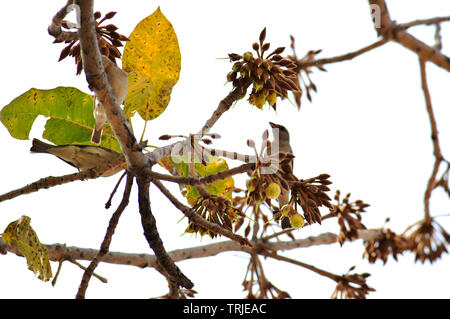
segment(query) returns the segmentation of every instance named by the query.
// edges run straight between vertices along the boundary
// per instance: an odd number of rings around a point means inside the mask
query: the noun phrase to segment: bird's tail
[[[40,153],[48,153],[48,151],[49,149],[54,147],[54,146],[41,141],[35,138],[32,141],[32,146],[30,149],[31,152]]]
[[[100,144],[101,140],[102,132],[103,128],[98,129],[94,128],[91,139],[91,142],[96,144]]]

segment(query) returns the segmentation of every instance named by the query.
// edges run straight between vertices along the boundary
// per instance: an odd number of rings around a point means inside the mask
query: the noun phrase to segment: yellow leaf
[[[151,120],[159,116],[166,108],[170,100],[170,95],[173,87],[177,82],[179,77],[181,66],[181,55],[176,34],[171,23],[162,13],[159,7],[156,11],[138,24],[130,35],[130,41],[126,42],[122,61],[123,69],[129,72],[129,91],[125,102],[125,112],[127,116],[131,116],[137,111],[144,120]]]
[[[48,281],[52,276],[51,266],[49,261],[47,248],[42,244],[40,242],[35,232],[30,225],[31,218],[27,216],[23,216],[18,220],[10,223],[1,235],[5,242],[10,245],[15,246],[26,259],[28,265],[28,269],[39,274],[38,278],[44,281]]]

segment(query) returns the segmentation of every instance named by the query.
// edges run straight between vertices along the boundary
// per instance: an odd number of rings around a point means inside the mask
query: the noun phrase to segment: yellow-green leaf
[[[0,119],[3,124],[8,130],[12,137],[19,139],[28,139],[30,131],[36,118],[41,115],[48,117],[43,134],[44,138],[58,145],[73,144],[90,144],[91,135],[95,122],[93,115],[93,96],[72,87],[59,87],[49,90],[45,90],[33,88],[29,90],[13,100],[0,111]],[[120,147],[112,131],[105,129],[105,133],[103,137],[101,146],[120,152]]]
[[[130,117],[137,111],[144,120],[150,120],[154,119],[164,112],[169,102],[173,86],[177,83],[179,77],[181,66],[181,55],[176,34],[171,23],[162,13],[159,7],[155,12],[141,21],[135,28],[129,37],[130,41],[126,42],[122,62],[123,69],[129,72],[129,89],[128,94],[124,102],[125,106],[124,111]]]
[[[228,169],[228,165],[223,158],[211,157],[210,158],[209,162],[204,165],[200,162],[195,162],[195,168],[197,175],[201,177],[218,173],[219,172]],[[231,199],[232,197],[232,191],[234,187],[234,180],[231,176],[214,182],[213,183],[205,185],[205,187],[211,195],[222,196]],[[177,170],[180,176],[189,176],[189,164],[186,158],[180,157],[175,158],[171,158],[171,162]],[[185,184],[186,190],[183,194],[188,200],[189,204],[194,204],[200,195],[198,191],[195,187]]]
[[[39,273],[38,277],[40,280],[47,281],[52,278],[51,266],[49,261],[47,248],[42,244],[40,242],[36,233],[30,225],[31,218],[27,216],[23,216],[18,220],[10,223],[1,235],[5,242],[16,247],[25,258],[26,258],[29,270],[33,271],[35,274]]]

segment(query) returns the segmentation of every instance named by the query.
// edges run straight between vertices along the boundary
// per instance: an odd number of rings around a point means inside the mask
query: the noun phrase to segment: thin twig
[[[224,113],[229,110],[231,106],[247,89],[250,84],[250,82],[247,87],[242,88],[242,92],[240,88],[238,88],[233,90],[222,100],[220,102],[217,108],[211,116],[206,122],[202,128],[199,133],[203,134],[208,132],[222,115]]]
[[[297,65],[301,68],[306,68],[312,66],[318,65],[322,65],[350,60],[369,51],[379,47],[383,45],[389,41],[385,39],[381,39],[367,46],[353,52],[349,52],[349,53],[334,57],[321,59],[305,62],[297,61]]]
[[[86,271],[87,268],[79,263],[75,260],[71,259],[66,259],[70,262],[76,265],[83,270]],[[98,279],[103,283],[107,283],[107,279],[95,273],[91,274]]]
[[[291,263],[302,267],[312,271],[320,275],[328,278],[333,280],[337,282],[340,277],[340,276],[331,273],[308,264],[300,261],[283,256],[265,251],[262,251],[260,254],[264,256],[269,257],[274,259]]]
[[[76,173],[60,176],[55,177],[51,176],[40,179],[37,181],[15,190],[11,191],[0,196],[0,202],[12,199],[19,196],[31,193],[36,192],[42,189],[47,189],[56,186],[68,183],[70,182],[97,178],[103,174],[108,168],[100,170],[95,168],[87,170]]]
[[[405,29],[407,29],[411,27],[422,25],[431,25],[438,24],[442,22],[445,22],[450,21],[450,16],[446,16],[442,17],[436,17],[425,19],[419,19],[406,23],[404,23],[398,24],[398,28]]]
[[[164,174],[153,171],[148,171],[147,175],[153,179],[157,179],[176,183],[186,185],[193,185],[191,186],[199,185],[203,185],[210,184],[218,180],[221,180],[237,174],[244,173],[250,171],[254,169],[255,163],[247,163],[240,166],[213,174],[202,177],[183,177]]]
[[[132,186],[133,184],[133,175],[128,174],[125,188],[122,200],[115,212],[113,214],[109,222],[109,225],[103,241],[101,245],[98,253],[88,266],[83,275],[76,297],[76,299],[84,299],[85,295],[90,279],[99,263],[102,259],[104,255],[108,253],[112,238],[122,213],[128,204]]]
[[[105,208],[108,209],[109,209],[112,203],[112,200],[122,180],[125,175],[127,175],[127,172],[124,172],[119,179],[114,188],[106,204],[105,203]]]
[[[251,246],[251,243],[247,239],[228,230],[219,225],[208,221],[194,211],[194,210],[180,202],[160,181],[156,180],[152,180],[152,183],[159,188],[162,193],[171,201],[173,205],[177,208],[187,217],[197,224],[215,233],[220,234],[233,240],[238,242],[242,245],[247,245]]]
[[[435,160],[433,167],[432,172],[428,180],[427,185],[424,196],[424,203],[425,217],[427,220],[431,218],[430,209],[430,202],[431,194],[434,188],[436,183],[436,179],[440,165],[443,159],[440,148],[436,118],[435,118],[428,86],[426,76],[426,72],[425,61],[419,58],[421,81],[425,100],[426,108],[430,123],[431,127],[431,137],[433,145],[433,153]]]

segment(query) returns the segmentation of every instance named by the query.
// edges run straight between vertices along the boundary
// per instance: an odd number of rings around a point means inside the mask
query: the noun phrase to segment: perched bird
[[[82,145],[54,145],[48,144],[37,139],[33,139],[30,151],[36,153],[46,153],[54,155],[69,164],[75,167],[80,171],[96,168],[109,167],[101,176],[106,177],[111,176],[122,170],[127,166],[123,155],[112,150],[98,146]]]
[[[102,54],[102,60],[105,71],[114,93],[117,99],[119,104],[122,104],[127,94],[128,90],[128,77],[127,73],[112,62],[109,58]],[[92,143],[100,144],[103,127],[107,119],[102,103],[97,102],[94,107],[94,111],[95,125],[92,135],[91,139]]]
[[[270,122],[269,123],[272,128],[273,136],[273,140],[268,148],[267,153],[269,155],[277,153],[275,152],[286,153],[292,153],[292,149],[290,143],[290,138],[288,130],[284,126]],[[278,200],[280,209],[285,205],[289,203],[289,199],[290,191],[282,188]],[[292,160],[290,166],[292,167]]]
[[[290,143],[290,137],[287,128],[281,125],[273,123],[274,122],[269,122],[269,123],[272,128],[274,139],[271,144],[271,148],[275,150],[278,149],[279,152],[288,153],[292,153],[292,149]]]

